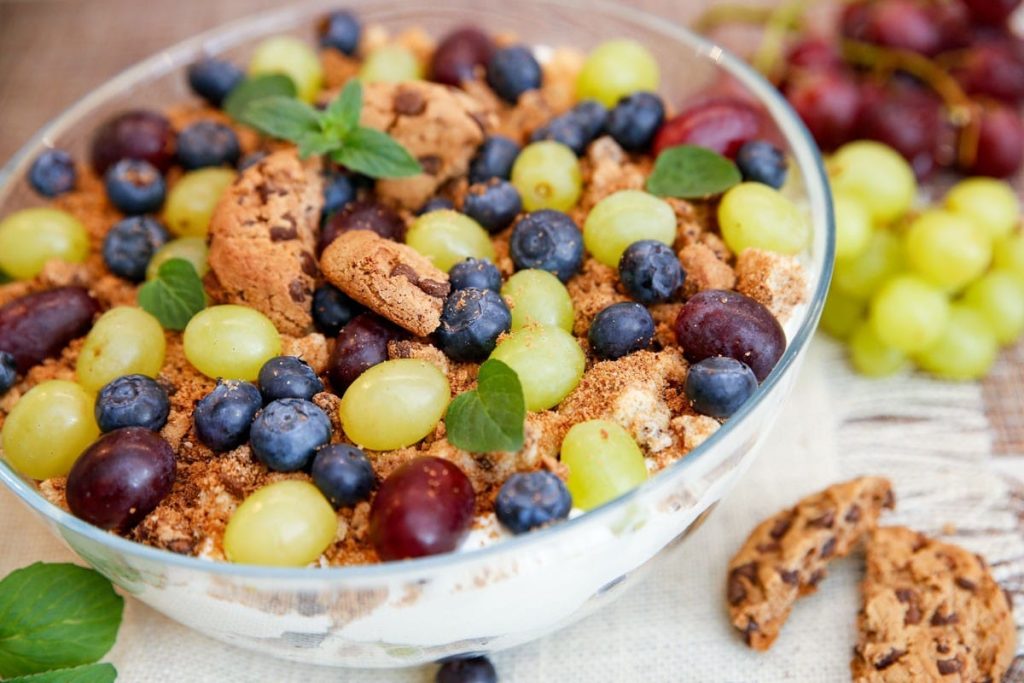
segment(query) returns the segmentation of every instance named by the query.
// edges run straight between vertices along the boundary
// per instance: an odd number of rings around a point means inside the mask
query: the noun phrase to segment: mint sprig
[[[75,667],[53,670],[41,673],[4,679],[4,683],[113,683],[117,676],[117,669],[110,663],[97,663]]]
[[[11,573],[0,582],[0,678],[21,677],[34,683],[65,680],[93,683],[111,681],[112,666],[84,667],[102,658],[114,644],[123,613],[123,599],[115,593],[109,581],[94,571],[76,565],[37,563]],[[32,676],[52,672],[51,676]]]
[[[449,405],[446,417],[447,440],[460,449],[472,452],[516,451],[522,448],[524,441],[525,401],[521,383],[515,371],[501,360],[491,359],[480,365],[476,389],[459,394]]]
[[[291,78],[282,74],[264,74],[246,79],[230,91],[223,104],[224,111],[234,119],[242,123],[248,123],[244,118],[245,111],[250,104],[263,98],[279,96],[286,98],[294,98],[297,94],[297,89]]]
[[[138,302],[140,307],[156,317],[165,329],[179,331],[184,330],[191,318],[206,307],[206,296],[202,281],[199,277],[193,264],[184,259],[174,258],[161,264],[156,277],[143,285],[138,292]]]
[[[740,172],[735,163],[707,148],[690,145],[682,145],[665,149],[658,157],[653,170],[646,183],[646,191],[659,196],[686,199],[697,199],[719,194],[741,182],[742,178]]]
[[[337,97],[322,112],[291,97],[275,95],[250,100],[236,118],[268,135],[293,142],[297,145],[300,156],[326,155],[336,162],[355,172],[376,178],[399,178],[412,176],[423,172],[419,162],[401,145],[385,133],[358,124],[362,107],[362,88],[358,80],[352,79]]]

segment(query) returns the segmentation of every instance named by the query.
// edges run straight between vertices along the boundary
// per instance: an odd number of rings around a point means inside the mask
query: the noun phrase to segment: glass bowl
[[[212,562],[144,546],[98,529],[54,507],[0,458],[0,480],[77,554],[127,592],[186,626],[221,641],[299,662],[352,667],[397,667],[517,646],[567,625],[621,594],[650,562],[675,545],[682,554],[701,551],[682,542],[746,470],[790,392],[824,302],[833,262],[833,232],[830,197],[818,150],[794,112],[767,82],[733,54],[665,20],[624,7],[587,0],[449,0],[429,6],[389,0],[348,3],[363,21],[395,30],[418,25],[436,36],[459,24],[473,23],[495,32],[513,32],[538,47],[569,45],[586,50],[611,37],[638,39],[655,54],[663,70],[662,94],[675,109],[692,97],[724,84],[761,105],[792,162],[787,192],[808,210],[813,226],[813,247],[805,262],[810,278],[812,297],[788,325],[789,346],[776,368],[742,409],[705,443],[629,494],[570,521],[478,550],[381,565],[323,569],[277,569]],[[290,32],[311,39],[316,18],[333,5],[321,1],[292,6],[227,25],[153,56],[96,89],[33,137],[0,172],[0,216],[38,201],[24,181],[30,161],[47,146],[60,146],[82,159],[92,130],[112,113],[138,106],[160,106],[190,97],[182,69],[202,54],[223,54],[242,63],[254,45],[265,36]]]

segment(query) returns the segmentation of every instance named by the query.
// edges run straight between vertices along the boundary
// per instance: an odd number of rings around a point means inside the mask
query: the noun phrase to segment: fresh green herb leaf
[[[646,190],[658,196],[686,199],[700,198],[719,194],[741,182],[741,173],[732,161],[706,148],[689,145],[683,145],[665,149],[657,158],[653,171],[646,183]]]
[[[115,593],[109,581],[94,571],[71,564],[36,564],[14,571],[0,582],[0,677],[21,676],[92,663],[104,656],[114,644],[123,613],[123,599]]]
[[[357,128],[363,104],[362,87],[358,79],[350,79],[338,97],[328,105],[324,121],[337,132],[340,137],[344,138]]]
[[[310,133],[317,134],[320,130],[320,117],[318,112],[306,103],[291,97],[279,96],[271,96],[251,101],[245,108],[241,118],[245,123],[275,137],[293,140]]]
[[[515,451],[523,447],[524,440],[525,402],[521,383],[515,371],[502,361],[491,359],[483,363],[479,368],[477,389],[459,394],[450,404],[446,418],[447,439],[456,447],[472,452]]]
[[[297,94],[297,90],[291,78],[282,74],[266,74],[245,79],[230,92],[223,103],[223,110],[235,120],[244,123],[249,123],[245,118],[245,113],[250,104],[265,98],[279,96],[293,99]]]
[[[138,291],[138,301],[140,306],[158,319],[165,329],[180,331],[184,329],[193,316],[206,307],[206,297],[202,282],[192,264],[184,259],[174,258],[161,264],[157,277],[144,284]]]
[[[5,273],[4,271],[0,270],[0,284],[5,284],[12,281],[12,278]]]
[[[333,160],[358,173],[378,178],[399,178],[412,176],[423,172],[420,164],[406,149],[386,134],[371,128],[360,127],[347,136],[342,147],[330,155]]]
[[[117,672],[114,666],[108,663],[99,663],[69,668],[58,669],[36,674],[5,679],[4,683],[114,683],[117,677]]]
[[[320,132],[311,132],[295,138],[300,158],[306,158],[310,156],[327,154],[334,150],[337,146],[337,141]]]

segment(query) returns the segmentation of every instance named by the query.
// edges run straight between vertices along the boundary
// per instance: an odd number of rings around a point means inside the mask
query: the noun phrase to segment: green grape
[[[361,447],[381,451],[402,448],[416,443],[434,431],[444,414],[451,399],[450,386],[444,373],[431,363],[415,359],[397,359],[380,363],[363,372],[346,390],[340,403],[339,414],[342,426],[348,438]]]
[[[561,446],[561,462],[569,468],[569,475],[566,483],[572,497],[574,506],[587,511],[614,499],[636,487],[647,479],[648,474],[643,454],[631,435],[617,423],[605,420],[592,420],[574,425],[566,434]]]
[[[872,234],[873,226],[870,213],[858,199],[843,193],[836,193],[833,198],[836,228],[836,259],[854,259],[866,250]]]
[[[756,248],[786,254],[796,254],[806,249],[810,243],[811,237],[810,223],[796,205],[775,189],[761,183],[747,182],[733,187],[724,194],[718,208],[718,219],[723,238],[730,249],[737,255],[747,248]]]
[[[225,554],[231,562],[267,566],[300,567],[315,561],[331,544],[337,535],[338,521],[335,511],[320,491],[311,483],[301,480],[283,480],[267,485],[251,494],[233,513],[225,529],[223,540]]]
[[[890,279],[875,295],[871,301],[869,319],[874,332],[882,343],[907,353],[915,353],[928,347],[941,335],[949,317],[950,304],[945,293],[917,276],[901,275]]]
[[[970,216],[995,240],[1005,237],[1013,231],[1020,219],[1020,206],[1016,195],[1007,183],[991,178],[977,177],[963,180],[958,183],[950,190],[945,199],[945,205],[948,210]]]
[[[54,259],[76,263],[84,262],[89,252],[89,237],[85,227],[72,215],[62,210],[47,208],[30,208],[14,212],[0,222],[0,271],[17,280],[28,280],[38,275],[47,261]]]
[[[829,161],[832,190],[847,193],[859,199],[871,214],[875,223],[887,224],[901,217],[911,208],[917,192],[916,180],[912,168],[895,150],[881,143],[861,140],[849,143],[839,148]]]
[[[567,289],[556,276],[546,271],[527,269],[518,272],[511,276],[501,289],[501,293],[510,305],[513,332],[529,325],[554,326],[572,332],[574,320],[574,308]]]
[[[995,361],[998,353],[998,342],[995,334],[982,314],[975,310],[961,304],[953,304],[950,309],[948,323],[935,341],[914,357],[915,362],[924,370],[940,378],[954,380],[972,380],[984,377]]]
[[[419,61],[414,53],[407,48],[397,44],[386,44],[375,49],[366,56],[359,71],[359,79],[366,83],[381,82],[396,83],[423,79],[424,75],[423,65]]]
[[[164,219],[168,228],[173,234],[183,237],[206,237],[210,221],[221,195],[234,181],[236,175],[234,171],[226,168],[205,168],[185,173],[171,188],[166,199],[164,210]]]
[[[1024,295],[1018,278],[1008,270],[994,269],[970,285],[964,293],[963,303],[981,313],[986,319],[1000,344],[1007,345],[1016,341],[1024,331]]]
[[[301,39],[290,36],[275,36],[265,40],[257,46],[249,63],[248,71],[251,76],[277,73],[286,75],[293,81],[299,98],[309,103],[313,103],[321,89],[323,81],[323,70],[318,56],[311,46]]]
[[[904,269],[904,259],[902,243],[898,237],[888,230],[881,229],[873,231],[869,238],[867,246],[863,252],[854,258],[836,261],[833,283],[833,288],[853,298],[867,300],[891,277]]]
[[[165,262],[175,258],[186,260],[194,266],[199,276],[203,277],[209,270],[208,261],[208,248],[204,239],[197,237],[182,237],[169,242],[157,250],[151,259],[146,272],[147,279],[152,279],[156,277],[160,267]]]
[[[659,86],[660,76],[658,64],[654,57],[646,47],[635,41],[623,39],[606,41],[590,52],[578,77],[576,91],[577,99],[595,99],[611,109],[621,98],[639,91],[657,92]]]
[[[849,341],[849,348],[851,363],[858,372],[864,375],[872,377],[882,377],[892,375],[904,368],[907,364],[908,359],[906,354],[881,342],[873,330],[870,324],[863,323],[851,335]]]
[[[568,211],[575,207],[582,191],[582,176],[577,157],[568,146],[552,141],[542,141],[528,144],[515,159],[511,174],[511,181],[521,195],[525,210],[530,211],[549,209]]]
[[[37,385],[20,398],[8,415],[0,433],[5,456],[17,471],[31,478],[40,480],[67,475],[75,461],[84,450],[96,440],[100,432],[94,417],[94,397],[76,383],[60,380],[50,380]]]
[[[987,269],[992,257],[992,247],[989,235],[969,217],[941,210],[929,210],[914,219],[905,235],[906,258],[911,269],[932,283],[944,289],[956,291],[978,277]]]
[[[513,333],[500,342],[490,356],[504,362],[516,372],[522,385],[527,409],[531,411],[545,410],[558,404],[577,386],[584,372],[586,362],[584,353],[573,336],[561,327],[525,327]]]
[[[88,390],[95,393],[112,380],[125,375],[138,374],[155,377],[160,373],[164,362],[166,342],[162,326],[154,316],[140,308],[121,306],[109,310],[98,319],[89,333],[77,359],[76,370],[79,383]]]
[[[633,243],[642,240],[656,240],[672,246],[676,236],[676,216],[670,204],[655,196],[638,190],[622,190],[605,197],[594,206],[585,220],[583,234],[585,247],[598,261],[616,269],[622,254]]]
[[[1024,287],[1024,235],[1014,233],[998,242],[995,246],[993,263],[996,268],[1004,269],[1014,275]]]
[[[863,323],[867,307],[864,301],[850,296],[833,287],[829,292],[820,320],[820,327],[831,336],[840,340],[847,340],[859,326]]]
[[[447,272],[454,265],[468,258],[474,258],[494,261],[496,257],[494,247],[487,232],[471,218],[454,210],[439,210],[429,212],[415,219],[406,234],[406,243],[421,254],[429,258],[438,268]]]
[[[280,335],[272,322],[260,312],[254,309],[237,305],[220,305],[207,308],[195,315],[189,322],[184,332],[183,343],[185,356],[194,367],[208,377],[252,381],[257,379],[259,371],[268,360],[280,354],[281,348]]]

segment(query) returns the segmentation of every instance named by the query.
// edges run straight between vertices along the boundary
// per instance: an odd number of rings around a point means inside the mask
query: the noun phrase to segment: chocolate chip
[[[393,104],[394,111],[399,115],[410,116],[415,116],[420,114],[426,109],[426,101],[422,94],[417,90],[409,88],[401,88],[394,97]]]
[[[770,532],[771,538],[778,540],[782,538],[790,528],[792,523],[791,517],[788,517],[777,520],[773,526],[772,530]]]
[[[959,622],[959,618],[957,612],[951,612],[948,614],[942,614],[938,609],[932,616],[930,622],[931,626],[942,626],[951,624],[955,624]]]
[[[977,589],[977,584],[974,582],[964,577],[955,577],[955,584],[959,587],[965,590],[973,592]]]
[[[831,557],[834,553],[837,540],[835,536],[829,538],[822,547],[820,555],[821,559],[827,559]]]
[[[300,279],[296,279],[291,281],[288,287],[288,291],[291,299],[295,302],[300,304],[305,302],[307,297],[307,291],[304,282]]]
[[[777,568],[777,571],[782,581],[789,585],[795,586],[799,584],[799,572],[795,570],[786,570],[781,568]]]
[[[772,541],[774,542],[758,544],[756,547],[756,550],[761,553],[777,552],[782,548],[778,542]]]
[[[292,227],[275,226],[270,229],[270,238],[272,242],[288,241],[296,239],[298,238],[297,230],[294,226]]]
[[[812,519],[807,522],[806,526],[810,528],[833,528],[835,517],[834,511],[829,510],[818,517]]]
[[[441,158],[435,155],[427,155],[419,158],[418,160],[423,170],[423,172],[429,175],[435,176],[440,172],[442,164]]]
[[[851,523],[855,523],[859,521],[862,516],[862,512],[860,506],[854,503],[848,510],[844,518],[847,522]]]
[[[752,641],[753,633],[759,631],[759,627],[757,623],[751,618],[744,630],[744,640],[747,645],[751,645]]]
[[[261,204],[265,204],[269,201],[270,189],[265,182],[257,183],[254,189],[258,196]]]
[[[950,651],[950,647],[944,643],[937,643],[936,648],[937,652],[941,654],[946,654]]]
[[[875,669],[880,671],[885,669],[894,664],[898,659],[906,654],[906,650],[900,650],[893,648],[884,656],[880,659],[874,662]]]
[[[727,598],[731,605],[737,605],[743,601],[747,596],[747,590],[740,578],[745,578],[752,582],[756,580],[757,572],[757,566],[755,561],[747,564],[737,567],[730,571],[727,583]]]
[[[927,545],[927,538],[921,534],[917,534],[914,544],[912,548],[912,552],[918,552]]]
[[[319,270],[317,262],[314,256],[310,253],[304,250],[300,255],[300,263],[302,272],[311,277],[315,278],[318,274]]]
[[[916,592],[911,589],[897,589],[895,592],[897,598],[900,602],[908,605],[905,614],[904,621],[905,625],[914,625],[920,623],[923,616],[920,607],[919,597]]]
[[[450,290],[450,285],[446,282],[441,282],[425,278],[419,280],[418,287],[425,293],[436,298],[443,298],[447,296]]]
[[[959,672],[962,668],[962,664],[960,660],[955,658],[937,661],[937,667],[940,674],[944,675],[948,675]]]

